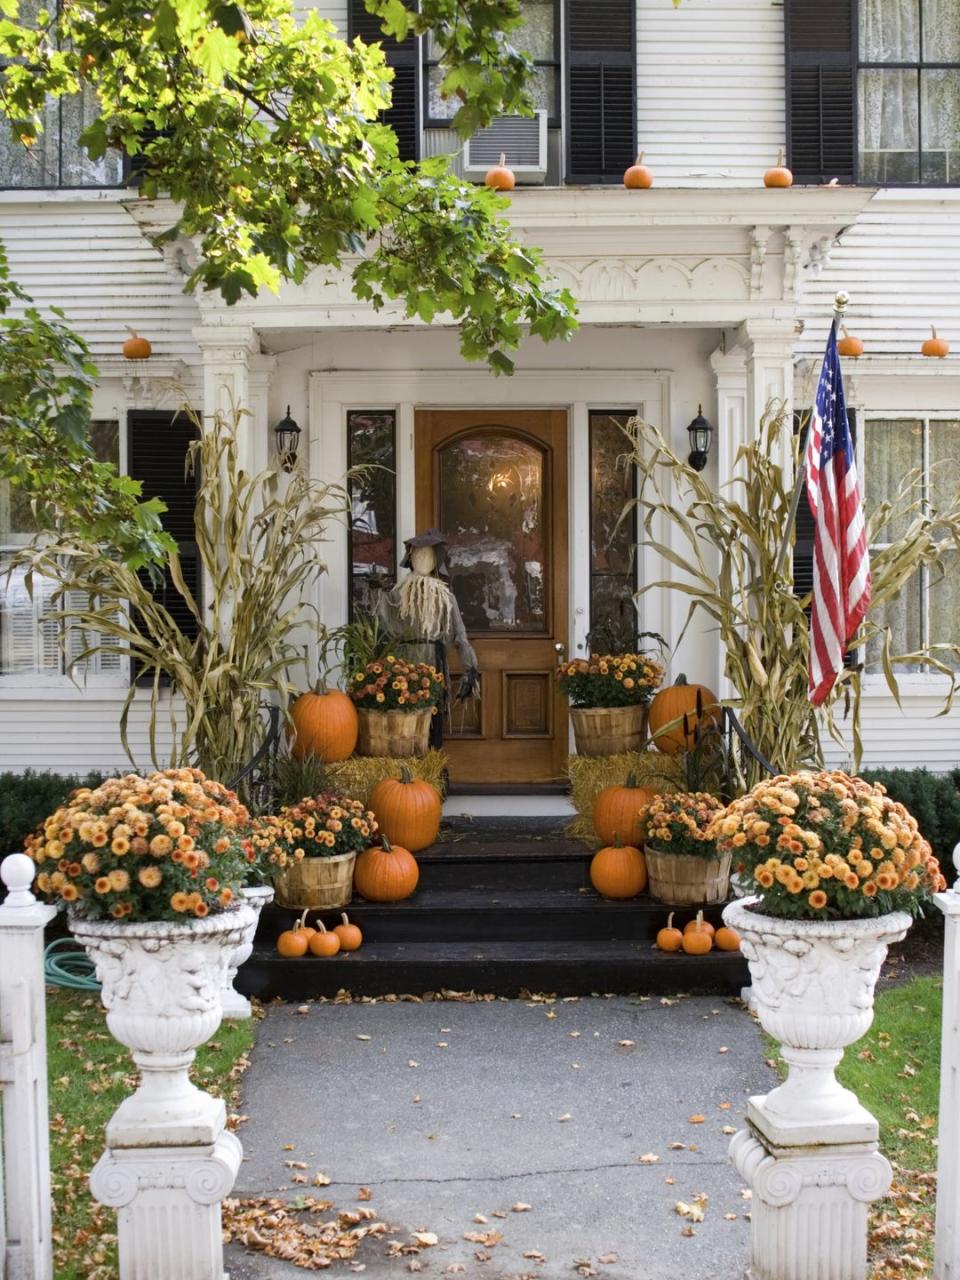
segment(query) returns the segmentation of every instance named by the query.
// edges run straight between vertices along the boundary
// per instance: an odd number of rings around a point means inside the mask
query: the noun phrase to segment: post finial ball
[[[36,864],[25,853],[15,853],[7,856],[0,864],[0,878],[9,890],[5,905],[9,907],[32,905],[36,900],[30,888],[36,873]]]

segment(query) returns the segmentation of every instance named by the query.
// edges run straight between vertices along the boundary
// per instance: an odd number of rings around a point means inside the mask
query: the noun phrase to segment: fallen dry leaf
[[[407,1064],[409,1068],[415,1068],[419,1066],[419,1064],[417,1061],[410,1059]]]
[[[530,1204],[523,1202],[517,1202],[510,1207],[513,1213],[522,1213],[530,1211],[532,1206]]]
[[[726,1110],[730,1110],[732,1107],[732,1103],[728,1101],[725,1101],[718,1104],[719,1109]]]
[[[546,1257],[542,1252],[536,1249],[528,1249],[523,1254],[524,1258],[540,1262],[546,1262]]]
[[[695,1114],[688,1117],[688,1122],[692,1124],[701,1124],[705,1122],[705,1116],[701,1114]]]
[[[646,1165],[651,1165],[659,1162],[659,1156],[654,1153],[650,1152],[639,1157],[639,1163]]]
[[[618,1255],[615,1253],[604,1253],[606,1254],[599,1255],[597,1261],[604,1265],[610,1265],[615,1264],[618,1260]]]
[[[363,1202],[370,1201],[373,1197],[373,1193],[371,1189],[367,1187],[360,1187],[358,1191],[358,1195],[357,1197],[358,1201]]]
[[[729,1048],[726,1046],[722,1046],[718,1049],[718,1053],[725,1054],[729,1052]]]
[[[684,1237],[694,1237],[696,1233],[692,1226],[687,1226],[682,1228],[680,1234]]]
[[[572,1118],[571,1114],[566,1113],[558,1117],[558,1122],[566,1122],[571,1120]]]
[[[320,1187],[330,1186],[331,1182],[331,1178],[323,1172],[319,1171],[315,1173],[313,1180],[313,1185]]]
[[[704,1209],[702,1205],[698,1203],[689,1204],[681,1201],[677,1201],[674,1206],[674,1211],[677,1215],[685,1218],[692,1222],[700,1222],[704,1221]]]
[[[465,1232],[463,1238],[467,1241],[473,1243],[482,1245],[488,1248],[496,1247],[503,1239],[502,1233],[497,1230],[493,1230],[485,1233],[479,1232]]]
[[[738,1216],[736,1213],[731,1213],[724,1214],[724,1219],[728,1221],[733,1221],[737,1220]]]
[[[300,1005],[296,1011],[298,1015],[305,1015],[309,1013],[309,1005]]]
[[[619,1047],[635,1047],[635,1041],[631,1039],[622,1039],[617,1042]]]
[[[669,1145],[671,1150],[682,1150],[686,1149],[686,1144],[682,1142],[673,1142]]]
[[[731,1135],[736,1134],[737,1130],[735,1126],[727,1125],[721,1126],[721,1133],[725,1135]]]
[[[369,1035],[365,1034],[357,1034],[355,1039],[362,1041],[369,1041],[373,1038]]]
[[[473,1218],[473,1222],[481,1225],[487,1225],[488,1219],[484,1215],[480,1213],[476,1213]]]
[[[427,1231],[416,1231],[412,1233],[413,1239],[419,1244],[425,1247],[431,1247],[436,1246],[439,1242],[439,1238],[435,1233]]]

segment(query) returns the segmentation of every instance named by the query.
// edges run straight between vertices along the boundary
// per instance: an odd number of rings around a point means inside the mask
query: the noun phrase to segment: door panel
[[[566,644],[567,594],[567,537],[566,412],[558,410],[477,411],[418,411],[416,422],[417,528],[436,526],[448,535],[451,581],[482,672],[480,703],[454,704],[445,742],[452,780],[460,782],[535,782],[561,777],[567,745],[567,712],[555,688],[556,644]],[[450,653],[452,671],[459,672],[458,656]]]

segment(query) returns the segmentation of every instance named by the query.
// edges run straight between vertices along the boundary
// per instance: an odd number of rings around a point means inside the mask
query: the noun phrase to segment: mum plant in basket
[[[367,664],[353,675],[350,684],[350,694],[357,707],[375,711],[435,709],[443,696],[444,684],[442,675],[431,665],[406,661],[393,655],[386,655]]]
[[[659,687],[664,675],[663,664],[648,655],[639,653],[627,654],[594,655],[586,659],[574,659],[557,667],[557,674],[560,690],[567,696],[572,707],[578,709],[636,706],[649,701],[655,689]]]
[[[694,905],[724,901],[729,887],[731,855],[719,852],[711,827],[714,821],[724,808],[722,801],[706,791],[656,795],[642,812],[641,819],[646,825],[646,850],[651,893],[663,901],[676,905]]]
[[[331,794],[303,798],[296,804],[282,808],[276,815],[255,819],[250,839],[254,854],[265,859],[273,870],[278,903],[284,906],[325,909],[343,906],[350,900],[354,865],[358,854],[370,845],[378,830],[375,816],[358,801]]]

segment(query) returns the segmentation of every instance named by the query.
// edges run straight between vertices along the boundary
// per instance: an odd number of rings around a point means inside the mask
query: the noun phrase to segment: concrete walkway
[[[409,1274],[552,1280],[594,1274],[609,1280],[732,1280],[743,1275],[747,1257],[750,1205],[726,1156],[730,1128],[741,1124],[747,1095],[772,1087],[758,1028],[738,1004],[708,997],[665,1002],[654,997],[530,1002],[316,1005],[271,1007],[262,1025],[244,1087],[242,1139],[245,1153],[235,1192],[237,1196],[313,1194],[332,1200],[337,1209],[356,1208],[361,1187],[371,1189],[370,1206],[391,1232],[364,1241],[352,1262],[334,1264],[333,1273],[349,1274],[359,1267],[372,1280]],[[304,1275],[288,1264],[229,1246],[232,1280]],[[387,1258],[389,1241],[410,1242],[412,1231],[432,1233],[439,1241],[417,1254]],[[678,1215],[678,1201],[696,1210],[704,1194],[702,1223]],[[318,1172],[331,1181],[322,1191],[312,1185]],[[463,1237],[494,1233],[493,1244]],[[307,1166],[297,1174],[285,1163],[294,1160]]]

